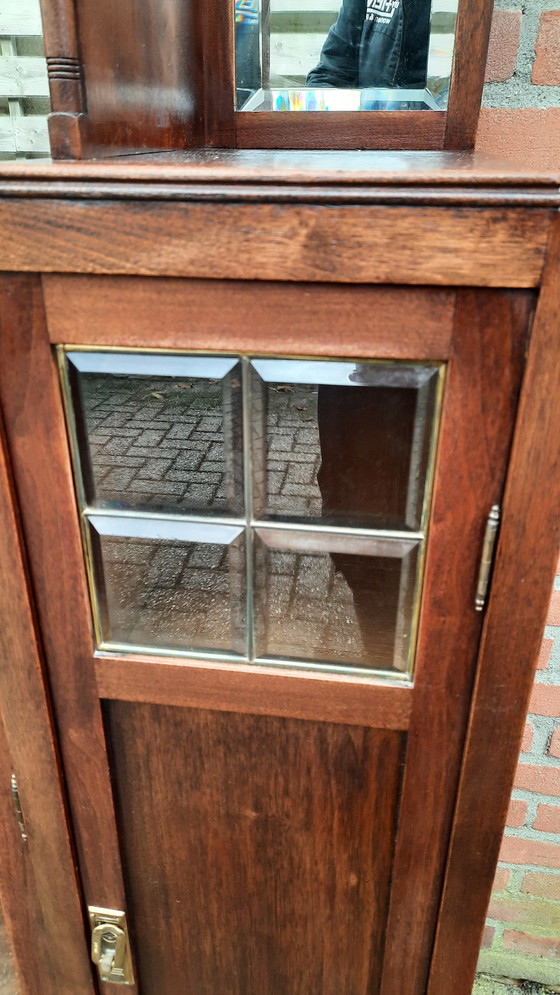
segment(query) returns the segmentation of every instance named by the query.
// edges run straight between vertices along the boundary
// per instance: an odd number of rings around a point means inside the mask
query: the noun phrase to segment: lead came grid
[[[66,349],[58,348],[83,521],[97,642],[101,648],[296,666],[365,674],[410,676],[423,560],[430,480],[443,375],[442,365],[258,358],[131,351]]]

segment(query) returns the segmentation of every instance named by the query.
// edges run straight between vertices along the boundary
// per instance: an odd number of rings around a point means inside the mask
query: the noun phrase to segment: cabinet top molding
[[[75,163],[28,162],[0,163],[0,197],[36,197],[86,199],[220,200],[314,202],[479,204],[497,206],[560,206],[560,173],[528,171],[521,165],[482,154],[462,152],[403,152],[363,151],[353,152],[241,150],[203,150],[194,152],[147,154]]]
[[[456,286],[534,287],[540,285],[552,220],[560,205],[559,176],[530,174],[512,164],[477,155],[445,153],[389,153],[208,152],[144,156],[74,164],[18,163],[0,165],[0,226],[3,238],[2,269],[16,271],[205,279]]]

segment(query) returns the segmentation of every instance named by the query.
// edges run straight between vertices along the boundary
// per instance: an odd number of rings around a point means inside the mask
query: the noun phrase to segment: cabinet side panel
[[[49,939],[44,926],[33,873],[28,845],[22,840],[11,797],[10,780],[14,768],[13,759],[10,755],[4,727],[0,719],[0,852],[2,856],[0,863],[0,903],[7,937],[12,958],[2,942],[0,954],[2,966],[1,989],[21,995],[59,995],[64,989],[59,986],[61,978],[52,959],[52,954],[49,950]]]

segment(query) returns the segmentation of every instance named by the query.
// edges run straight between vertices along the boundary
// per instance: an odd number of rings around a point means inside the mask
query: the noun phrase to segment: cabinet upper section
[[[492,0],[205,0],[120,0],[41,0],[53,113],[49,124],[54,158],[78,159],[134,151],[180,150],[206,147],[292,149],[467,149],[473,147],[483,82]]]

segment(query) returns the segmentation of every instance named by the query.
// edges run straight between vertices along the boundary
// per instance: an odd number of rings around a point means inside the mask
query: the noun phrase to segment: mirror
[[[237,109],[245,111],[288,111],[445,110],[447,105],[454,47],[458,0],[234,0],[236,88]]]

